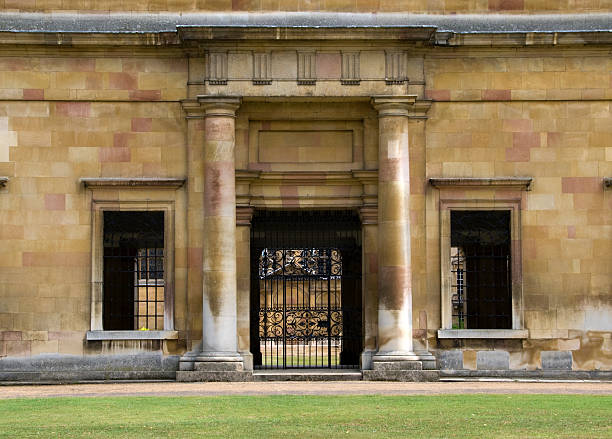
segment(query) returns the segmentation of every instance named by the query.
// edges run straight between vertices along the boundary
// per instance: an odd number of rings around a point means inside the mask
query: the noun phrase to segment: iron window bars
[[[165,288],[164,265],[165,254],[164,249],[164,211],[104,211],[103,238],[104,251],[103,260],[103,326],[105,330],[135,330],[164,329],[164,298]]]
[[[511,258],[510,237],[510,212],[506,210],[453,210],[451,214],[451,265],[452,281],[451,286],[452,318],[453,329],[510,329],[512,325]]]

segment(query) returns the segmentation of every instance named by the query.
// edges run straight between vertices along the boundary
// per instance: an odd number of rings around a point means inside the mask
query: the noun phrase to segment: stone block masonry
[[[0,0],[0,112],[0,380],[158,379],[250,381],[258,364],[259,310],[257,254],[253,254],[251,220],[257,210],[350,210],[361,222],[362,271],[352,287],[361,292],[362,333],[351,364],[360,364],[365,380],[435,380],[442,376],[610,378],[612,367],[612,191],[612,85],[609,31],[600,28],[610,10],[599,0],[553,2],[532,0],[457,2],[323,0],[319,1],[117,1],[77,2]],[[164,211],[163,279],[144,278],[136,268],[130,281],[145,289],[164,281],[164,327],[151,330],[104,328],[104,256],[102,211]],[[510,211],[509,276],[512,313],[504,327],[488,328],[457,322],[460,303],[450,269],[451,213],[457,210]],[[48,13],[35,25],[23,12]],[[501,19],[524,30],[507,33]],[[469,268],[465,292],[470,299]]]

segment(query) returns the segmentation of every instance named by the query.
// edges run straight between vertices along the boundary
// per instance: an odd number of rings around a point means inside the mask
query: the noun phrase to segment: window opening
[[[104,247],[103,264],[103,326],[105,330],[162,330],[164,323],[165,278],[164,273],[164,211],[104,211],[103,216],[103,243]]]
[[[512,323],[510,210],[473,211],[453,210],[451,214],[451,279],[452,329],[511,329]]]

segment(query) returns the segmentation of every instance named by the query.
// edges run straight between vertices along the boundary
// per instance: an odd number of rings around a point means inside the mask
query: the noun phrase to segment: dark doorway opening
[[[353,211],[257,211],[253,217],[251,232],[251,325],[250,336],[255,368],[358,368],[362,349],[361,226],[359,218]]]

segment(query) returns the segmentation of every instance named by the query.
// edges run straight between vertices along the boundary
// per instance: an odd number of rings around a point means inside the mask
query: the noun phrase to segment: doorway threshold
[[[362,372],[358,369],[280,369],[276,370],[272,369],[254,370],[253,375],[254,381],[358,381],[362,380]]]

